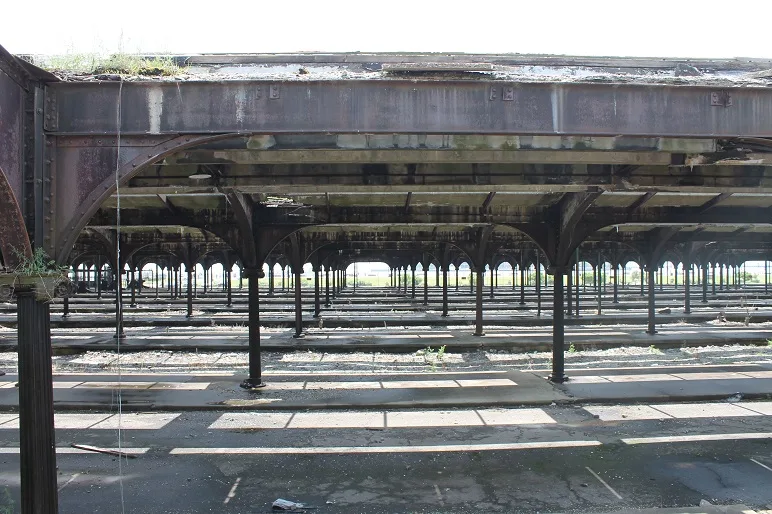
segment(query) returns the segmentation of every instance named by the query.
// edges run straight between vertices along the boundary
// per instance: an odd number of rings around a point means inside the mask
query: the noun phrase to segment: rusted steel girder
[[[57,223],[54,251],[57,261],[61,263],[66,261],[68,255],[80,232],[105,200],[115,193],[116,174],[122,185],[149,164],[165,157],[178,150],[235,136],[236,134],[227,135],[183,136],[168,138],[150,146],[122,147],[119,161],[117,138],[111,140],[106,137],[104,147],[77,147],[57,148],[55,163],[57,185],[55,202]],[[112,99],[114,108],[118,100],[117,95]]]
[[[173,82],[163,83],[138,82],[123,83],[121,129],[124,134],[203,134],[234,132],[275,133],[402,133],[619,135],[695,137],[772,137],[772,91],[760,88],[723,88],[716,86],[687,86],[579,83],[516,83],[494,80],[393,80]],[[120,85],[116,83],[53,83],[48,90],[58,106],[52,131],[61,134],[114,134],[117,129],[116,99]]]
[[[23,216],[10,185],[1,167],[0,169],[0,221],[0,251],[6,266],[13,267],[17,265],[20,255],[31,257],[32,253],[29,238],[25,226]]]

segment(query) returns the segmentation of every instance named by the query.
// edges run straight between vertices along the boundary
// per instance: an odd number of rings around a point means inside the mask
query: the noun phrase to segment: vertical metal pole
[[[294,267],[295,306],[295,331],[294,338],[299,338],[303,337],[302,331],[303,327],[302,312],[302,293],[301,289],[302,283],[301,277],[302,265],[298,265]]]
[[[329,307],[331,306],[330,301],[330,273],[329,266],[325,266],[325,279],[326,299],[325,306]]]
[[[603,291],[602,286],[605,263],[602,261],[600,251],[598,254],[598,263],[596,267],[597,271],[597,280],[598,284],[597,291],[597,315],[602,315],[602,295]]]
[[[20,475],[21,479],[21,512],[25,514],[54,514],[58,512],[58,501],[54,421],[51,337],[50,332],[50,310],[49,303],[38,301],[33,292],[17,292],[19,396]]]
[[[411,294],[411,298],[414,299],[416,298],[416,277],[415,270],[416,272],[416,267],[414,264],[411,268],[412,279]]]
[[[401,267],[398,267],[397,270],[397,287],[398,293],[402,294],[401,293],[402,284],[401,271]]]
[[[483,274],[484,264],[477,267],[476,288],[476,319],[474,336],[484,336],[483,327],[483,289],[484,279]]]
[[[268,271],[268,296],[274,296],[275,280],[275,263],[271,263],[273,264],[269,264]]]
[[[423,303],[424,305],[428,305],[428,266],[424,267],[425,266],[422,266],[423,270],[424,294],[424,299]]]
[[[192,282],[193,272],[193,266],[186,264],[187,280],[187,311],[186,318],[191,318],[193,311],[193,286]]]
[[[337,296],[337,270],[333,268],[332,273],[332,296],[334,300]]]
[[[573,298],[572,300],[573,292],[573,269],[569,264],[568,272],[566,275],[567,282],[566,287],[567,287],[566,302],[566,313],[569,317],[573,315]]]
[[[576,266],[575,271],[575,301],[576,317],[580,316],[580,272],[579,249],[577,248],[575,255]]]
[[[515,267],[516,266],[512,265],[512,291],[514,292],[516,289],[516,276]]]
[[[443,265],[442,274],[443,277],[442,282],[442,317],[448,317],[448,276],[447,267]]]
[[[440,285],[440,271],[439,266],[435,266],[435,287],[439,287]]]
[[[102,280],[102,268],[101,257],[102,256],[98,257],[97,272],[97,299],[101,301],[102,295],[102,290],[101,286]]]
[[[715,263],[711,263],[711,287],[712,289],[711,293],[714,297],[716,294],[716,270]]]
[[[686,256],[683,263],[684,279],[684,314],[691,314],[691,300],[690,296],[691,276],[691,265],[690,256]]]
[[[489,294],[491,299],[495,298],[494,297],[494,272],[493,267],[491,267],[490,280],[490,284],[489,288],[490,288]]]
[[[246,388],[262,387],[264,384],[261,377],[261,351],[260,330],[259,307],[259,277],[261,273],[261,269],[247,269],[242,271],[242,276],[246,275],[248,282],[248,303],[249,307],[248,322],[249,346],[249,377],[241,385]]]
[[[768,293],[768,262],[765,257],[764,266],[764,277],[765,293]]]
[[[561,383],[566,382],[564,357],[565,335],[564,310],[564,296],[563,273],[564,270],[556,268],[553,277],[553,343],[552,372],[549,378],[553,383]]]
[[[135,270],[132,265],[130,277],[131,275],[130,289],[131,287],[131,300],[130,307],[136,307],[136,284],[137,286],[135,275]]]
[[[613,265],[613,278],[614,282],[613,287],[613,303],[619,303],[618,294],[618,272],[619,264],[615,262]]]
[[[524,267],[521,261],[520,270],[520,298],[519,305],[525,305],[525,279],[524,281],[525,275],[525,271]]]
[[[158,300],[159,292],[159,267],[156,263],[155,268],[155,290],[156,294],[155,295],[155,299]]]
[[[536,282],[537,311],[537,317],[541,316],[542,305],[541,304],[541,272],[540,255],[537,251],[536,258],[535,272]]]
[[[702,273],[702,303],[708,303],[707,297],[708,293],[708,269],[707,264],[703,264],[701,269]]]
[[[225,275],[225,280],[227,281],[226,285],[227,299],[227,306],[230,307],[232,306],[232,290],[231,271],[232,267],[229,266]]]
[[[459,289],[459,270],[457,266],[455,266],[455,290],[458,291]]]
[[[313,268],[314,274],[314,312],[313,317],[317,319],[320,315],[321,308],[320,301],[320,282],[319,278],[320,271],[318,267]]]
[[[651,265],[647,267],[648,281],[648,324],[647,333],[651,335],[656,334],[656,322],[655,299],[655,267]]]
[[[62,317],[66,319],[69,315],[69,296],[65,296],[63,299],[63,313]]]

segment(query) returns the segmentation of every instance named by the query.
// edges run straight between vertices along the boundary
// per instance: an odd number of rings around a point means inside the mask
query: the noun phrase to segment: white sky
[[[154,0],[107,1],[103,0],[40,0],[33,4],[17,0],[3,1],[0,43],[13,53],[108,53],[112,52],[233,53],[303,51],[416,51],[539,53],[555,54],[696,57],[772,57],[766,21],[772,16],[772,0],[648,0],[637,2],[629,0],[522,0],[461,2],[457,0],[388,0],[377,2],[362,0],[263,0],[214,2]]]

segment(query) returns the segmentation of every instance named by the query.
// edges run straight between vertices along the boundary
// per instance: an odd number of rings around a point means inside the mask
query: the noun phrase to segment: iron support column
[[[708,296],[708,272],[707,265],[703,265],[701,269],[702,273],[702,303],[708,303],[707,294]]]
[[[294,338],[303,338],[302,327],[302,293],[301,289],[302,283],[301,278],[302,266],[298,266],[294,272],[295,303],[295,331]]]
[[[101,258],[102,257],[98,258],[97,271],[97,299],[101,301],[102,295],[102,290],[101,286],[102,280],[102,269]]]
[[[537,313],[537,317],[541,317],[541,270],[540,257],[537,251],[535,270],[536,285]]]
[[[489,295],[492,300],[494,297],[494,272],[493,268],[491,268],[490,281],[490,288]]]
[[[194,267],[186,265],[187,281],[187,311],[186,318],[191,318],[193,314],[193,290],[192,286],[193,268]]]
[[[520,266],[520,299],[519,304],[521,305],[525,305],[525,268],[522,266]]]
[[[443,277],[442,282],[442,317],[448,317],[448,284],[447,269],[443,267],[442,274]]]
[[[227,282],[226,286],[227,298],[227,306],[230,307],[232,306],[232,295],[231,272],[231,268],[228,268],[227,273],[226,271],[225,277]]]
[[[476,322],[474,336],[484,336],[483,327],[483,290],[484,280],[482,267],[478,267],[476,281]]]
[[[248,303],[249,307],[248,322],[249,346],[249,377],[241,383],[241,387],[249,389],[264,386],[261,376],[261,351],[260,330],[259,307],[259,277],[262,270],[256,269],[242,270],[242,275],[246,272],[248,283]]]
[[[34,292],[17,292],[19,395],[20,476],[21,480],[21,512],[25,514],[54,514],[58,512],[58,501],[53,399],[52,358],[50,327],[50,303],[38,301]]]
[[[320,315],[321,308],[320,301],[320,290],[319,269],[315,267],[314,272],[314,312],[313,317],[317,319]]]
[[[130,307],[136,307],[136,285],[137,285],[135,277],[135,271],[132,266],[131,273],[131,279],[130,284],[131,294],[131,298]]]
[[[116,331],[114,335],[115,340],[125,338],[123,327],[123,302],[122,300],[123,288],[121,272],[119,271],[117,275],[113,273],[115,275],[116,301]]]
[[[414,265],[411,269],[412,280],[411,291],[411,298],[414,299],[416,298],[416,280],[415,267]]]
[[[573,279],[572,274],[573,270],[569,266],[568,272],[566,275],[566,289],[567,287],[566,296],[566,313],[569,317],[573,315],[573,304],[572,300],[573,292]]]
[[[656,334],[656,322],[655,299],[655,268],[654,265],[647,267],[648,281],[648,324],[647,333],[651,335]]]
[[[684,278],[684,314],[691,314],[690,288],[691,284],[691,262],[687,259],[685,259],[683,264]]]
[[[618,294],[618,263],[614,263],[613,274],[613,278],[614,282],[613,287],[613,303],[615,304],[619,303]]]
[[[553,277],[553,346],[552,371],[549,380],[555,383],[563,383],[568,379],[565,375],[564,352],[565,341],[564,340],[565,333],[564,310],[564,297],[563,270],[556,268]]]
[[[428,269],[427,267],[423,267],[423,271],[424,277],[423,276],[424,288],[424,296],[423,305],[428,305]]]
[[[331,306],[330,301],[330,278],[329,267],[325,267],[325,279],[326,299],[325,304],[326,308]]]

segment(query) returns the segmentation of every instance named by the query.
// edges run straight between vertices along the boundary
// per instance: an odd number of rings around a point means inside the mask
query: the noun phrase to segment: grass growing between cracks
[[[48,56],[35,59],[35,64],[49,71],[89,75],[110,74],[132,76],[172,76],[180,73],[183,69],[170,56],[145,56],[123,53],[118,53],[107,56],[96,54],[71,54]]]
[[[425,363],[429,365],[432,372],[436,371],[438,364],[445,368],[444,356],[447,347],[444,345],[435,350],[431,346],[417,351],[415,355],[423,356]]]

